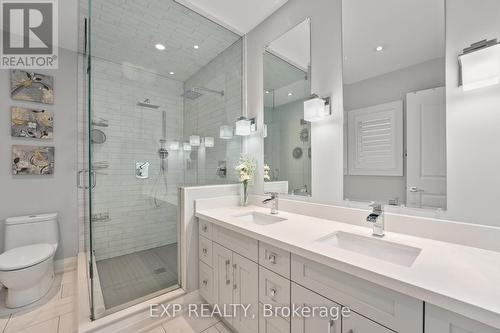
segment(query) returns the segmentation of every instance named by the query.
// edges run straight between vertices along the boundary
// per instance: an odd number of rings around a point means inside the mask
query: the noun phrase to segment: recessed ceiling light
[[[194,45],[193,48],[195,49],[199,49],[199,46],[198,45]]]
[[[168,74],[172,75],[176,74],[172,71]]]
[[[293,94],[294,93],[290,92],[289,91],[288,96],[292,96]]]
[[[156,44],[155,47],[156,49],[161,50],[165,50],[165,46],[162,44]]]
[[[376,49],[377,52],[379,52],[383,50],[385,48],[382,46],[377,46]]]

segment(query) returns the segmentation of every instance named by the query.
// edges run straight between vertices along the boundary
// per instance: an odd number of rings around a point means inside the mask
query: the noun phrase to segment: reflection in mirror
[[[343,0],[343,46],[344,58],[343,77],[345,133],[344,144],[344,198],[351,201],[374,201],[392,205],[404,205],[410,207],[440,209],[446,208],[445,75],[445,0]]]
[[[311,194],[311,125],[303,120],[304,112],[303,102],[311,95],[310,78],[310,23],[308,19],[287,32],[267,46],[263,54],[264,72],[264,158],[265,166],[264,175],[265,179],[264,191],[307,196]]]

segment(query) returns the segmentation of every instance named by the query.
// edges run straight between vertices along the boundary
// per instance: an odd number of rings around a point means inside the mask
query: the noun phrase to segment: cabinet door
[[[263,317],[264,310],[263,312],[262,304],[259,304],[259,312],[260,316],[259,323],[259,333],[290,333],[290,322],[286,320],[281,317],[277,316]]]
[[[321,296],[294,283],[292,283],[291,298],[291,303],[296,306],[306,307],[310,308],[315,307],[319,307],[336,308],[339,314],[338,318],[328,317],[320,317],[316,311],[315,315],[302,317],[292,316],[291,325],[291,333],[341,333],[341,320],[340,316],[341,310],[341,306]]]
[[[249,307],[246,314],[242,308],[238,307],[233,320],[233,327],[240,333],[253,333],[258,332],[258,265],[250,260],[243,257],[238,254],[233,252],[233,271],[234,275],[233,288],[233,300],[234,304],[240,304]]]
[[[376,323],[354,312],[350,312],[350,315],[342,318],[342,333],[394,333],[394,331],[387,329],[387,328]]]
[[[426,303],[425,308],[425,333],[440,333],[444,332],[455,333],[500,333],[500,330],[483,324],[449,311]]]
[[[218,244],[213,243],[213,299],[215,304],[222,308],[225,305],[227,305],[226,313],[231,314],[231,308],[229,305],[233,303],[232,290],[233,292],[232,257],[232,252]],[[226,319],[232,325],[232,319],[230,315]]]

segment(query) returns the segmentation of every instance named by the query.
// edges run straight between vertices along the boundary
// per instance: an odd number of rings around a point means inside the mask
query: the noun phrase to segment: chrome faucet
[[[373,203],[369,206],[372,207],[372,213],[367,216],[366,221],[373,224],[373,230],[372,234],[373,236],[382,237],[384,236],[384,213],[383,209],[382,204]]]
[[[279,208],[278,199],[278,193],[274,192],[270,192],[265,194],[269,194],[271,197],[262,201],[263,204],[266,204],[270,202],[272,203],[271,208],[271,214],[278,214],[278,206]]]

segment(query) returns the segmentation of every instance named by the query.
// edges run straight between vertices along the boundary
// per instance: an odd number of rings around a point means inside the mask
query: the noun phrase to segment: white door
[[[341,318],[323,317],[316,314],[317,315],[300,317],[293,316],[291,320],[291,333],[341,333]],[[292,303],[296,306],[300,306],[312,308],[313,307],[321,307],[325,306],[329,308],[337,308],[340,314],[341,306],[317,294],[294,283],[292,283],[291,297]]]
[[[233,272],[234,276],[233,285],[233,298],[234,304],[240,304],[246,306],[250,306],[246,314],[244,310],[240,308],[237,309],[233,321],[234,328],[240,333],[253,333],[258,332],[258,264],[233,252]]]
[[[214,242],[213,245],[213,265],[214,270],[213,285],[213,297],[214,303],[218,305],[221,309],[225,305],[233,304],[233,284],[232,255],[232,251],[229,250]],[[231,316],[227,316],[226,320],[232,324]],[[231,307],[228,306],[226,313],[230,314]]]
[[[393,333],[395,332],[366,318],[354,312],[350,312],[350,315],[342,318],[342,333]]]
[[[446,208],[446,128],[445,87],[439,87],[431,89],[410,93],[406,96],[407,109],[407,206],[422,208]]]

